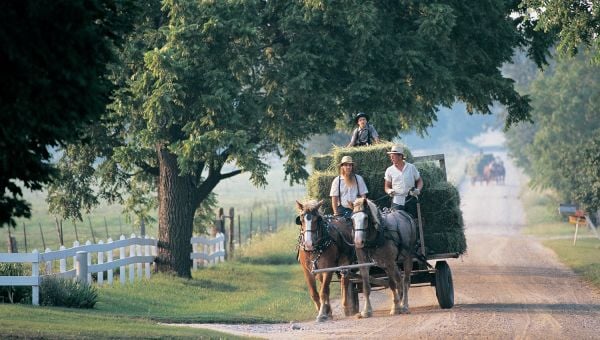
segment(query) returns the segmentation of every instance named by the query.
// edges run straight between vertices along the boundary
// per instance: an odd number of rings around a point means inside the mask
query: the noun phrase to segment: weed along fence
[[[120,283],[125,284],[128,280],[131,284],[137,279],[150,278],[152,272],[151,267],[157,255],[157,239],[137,236],[133,234],[128,239],[123,236],[117,241],[109,239],[105,243],[101,240],[94,245],[88,240],[84,246],[75,241],[73,247],[68,249],[62,246],[60,250],[54,251],[47,249],[42,253],[35,250],[31,253],[0,253],[0,263],[22,263],[31,270],[31,276],[0,276],[0,286],[32,286],[32,305],[39,305],[39,289],[42,280],[46,277],[70,278],[89,283],[95,282],[99,287],[104,284],[106,274],[106,281],[109,285],[113,284],[115,273],[119,276]],[[194,237],[190,240],[193,250],[189,257],[193,260],[193,268],[197,269],[198,265],[209,265],[224,261],[225,251],[224,234],[217,234],[215,238],[201,237]]]

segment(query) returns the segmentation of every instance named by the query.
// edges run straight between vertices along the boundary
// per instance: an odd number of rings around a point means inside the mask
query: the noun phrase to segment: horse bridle
[[[375,248],[383,244],[384,240],[384,233],[378,228],[372,228],[375,229],[376,233],[374,240],[370,239],[365,240],[364,244],[364,248]],[[354,234],[357,231],[362,231],[368,233],[371,228],[371,224],[374,223],[369,216],[369,215],[364,208],[361,210],[352,212],[352,216],[358,213],[364,213],[367,217],[368,222],[365,228],[355,228],[354,219],[353,219],[352,229]]]
[[[296,217],[296,224],[301,226],[299,235],[298,240],[298,247],[302,246],[303,250],[306,252],[316,252],[321,253],[331,245],[333,241],[327,231],[327,227],[322,217],[315,214],[308,213],[304,213]],[[313,250],[309,250],[305,248],[304,243],[304,233],[305,231],[304,224],[302,224],[302,220],[312,221],[314,217],[316,220],[316,228],[312,227],[310,231],[316,233],[316,243],[313,248]],[[313,224],[311,222],[311,227]]]

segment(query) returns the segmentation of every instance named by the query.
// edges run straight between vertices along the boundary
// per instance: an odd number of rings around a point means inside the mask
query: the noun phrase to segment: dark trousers
[[[335,216],[344,216],[342,217],[350,218],[352,215],[353,210],[340,205],[337,209],[338,214]]]
[[[401,210],[405,211],[410,214],[413,218],[417,218],[417,210],[416,199],[410,199],[413,197],[407,197],[406,202],[405,200],[405,205],[401,205],[393,203],[391,205],[391,210]]]

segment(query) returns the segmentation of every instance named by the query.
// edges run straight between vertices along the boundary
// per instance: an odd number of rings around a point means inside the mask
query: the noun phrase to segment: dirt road
[[[215,329],[233,334],[274,339],[352,339],[356,338],[455,339],[481,338],[492,339],[600,339],[600,293],[584,283],[570,270],[558,262],[553,252],[544,248],[535,239],[519,234],[525,219],[519,196],[519,187],[521,178],[510,161],[506,160],[507,174],[505,185],[463,185],[460,189],[469,251],[462,258],[448,261],[453,272],[455,299],[455,307],[443,311],[438,305],[433,287],[412,288],[409,293],[411,314],[388,316],[390,301],[387,291],[375,292],[374,317],[367,319],[344,318],[340,307],[335,305],[334,314],[335,320],[324,323],[307,322],[288,324],[262,325],[187,325],[194,327]]]

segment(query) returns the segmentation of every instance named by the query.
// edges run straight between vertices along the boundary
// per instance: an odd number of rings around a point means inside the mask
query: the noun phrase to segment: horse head
[[[354,235],[354,246],[359,249],[364,247],[368,240],[376,234],[380,224],[380,219],[376,205],[371,201],[365,198],[358,198],[353,202],[350,203],[353,210],[351,219],[352,219]]]
[[[323,225],[323,217],[320,208],[324,202],[322,201],[311,200],[304,203],[296,202],[296,206],[298,210],[299,214],[296,218],[296,224],[300,226],[300,240],[299,242],[305,251],[313,251],[321,239],[325,237],[326,231]]]

